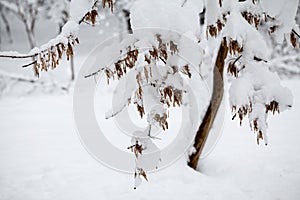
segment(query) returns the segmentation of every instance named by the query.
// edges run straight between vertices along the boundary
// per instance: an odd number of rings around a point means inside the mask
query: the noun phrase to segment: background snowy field
[[[133,190],[133,180],[132,175],[119,173],[103,166],[91,157],[81,144],[76,132],[73,119],[72,100],[72,86],[70,92],[49,92],[45,94],[39,90],[33,90],[31,85],[22,84],[15,87],[0,99],[0,200],[48,200],[111,199],[203,199],[212,200],[216,199],[295,200],[300,199],[300,133],[299,129],[300,105],[300,80],[295,78],[282,82],[292,90],[294,97],[294,106],[291,110],[269,119],[269,142],[268,146],[261,145],[257,146],[255,137],[248,126],[240,127],[237,121],[231,121],[231,115],[229,109],[228,102],[225,102],[226,112],[222,135],[212,153],[200,163],[200,173],[194,171],[186,166],[184,159],[180,159],[173,165],[156,173],[148,174],[149,183],[144,182],[137,190]],[[89,52],[97,43],[110,36],[114,35],[114,29],[116,21],[112,20],[110,27],[102,29],[84,26],[80,34],[81,44],[75,50],[75,62],[77,71]],[[13,27],[15,44],[1,43],[1,50],[10,50],[14,49],[24,51],[28,49],[21,25]],[[42,79],[53,80],[60,84],[68,84],[68,64],[64,61],[59,68],[49,74],[42,74]],[[10,73],[33,76],[32,69],[22,69],[18,63],[10,60],[0,60],[0,70]],[[38,40],[41,44],[56,34],[56,30],[48,27],[52,25],[41,23]]]

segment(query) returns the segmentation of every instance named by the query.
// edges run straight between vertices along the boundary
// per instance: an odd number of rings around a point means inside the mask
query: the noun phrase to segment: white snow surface
[[[297,200],[300,195],[300,158],[298,154],[300,150],[300,136],[297,124],[300,111],[300,81],[286,81],[285,84],[291,88],[295,96],[295,105],[291,111],[270,119],[270,141],[268,146],[257,146],[253,134],[249,131],[247,126],[240,128],[237,122],[230,120],[230,112],[226,112],[223,135],[213,152],[205,159],[200,162],[200,173],[192,170],[186,166],[184,158],[178,161],[170,167],[155,173],[148,174],[149,183],[142,180],[141,186],[134,190],[133,175],[123,174],[102,166],[86,152],[80,142],[74,127],[72,116],[72,95],[62,95],[37,96],[18,98],[7,98],[0,101],[0,191],[0,200],[12,199],[35,200],[61,199],[65,200],[96,199],[143,199],[147,200],[158,199],[219,199],[244,199],[267,200],[282,199]]]

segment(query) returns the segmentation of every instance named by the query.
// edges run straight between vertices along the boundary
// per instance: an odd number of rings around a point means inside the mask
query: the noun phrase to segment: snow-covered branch
[[[68,60],[73,54],[73,49],[75,44],[79,43],[78,36],[79,25],[85,21],[89,21],[93,24],[95,23],[95,19],[98,14],[96,7],[99,0],[89,1],[82,1],[77,1],[71,4],[71,19],[62,27],[62,31],[58,36],[53,39],[49,40],[46,44],[34,48],[26,54],[24,54],[17,52],[8,51],[4,52],[0,52],[0,58],[22,59],[31,58],[33,61],[28,64],[22,65],[25,67],[32,65],[34,66],[35,75],[39,76],[40,71],[46,71],[51,68],[52,69],[56,68],[64,53]],[[16,5],[16,6],[5,1],[0,3],[17,12],[23,19],[25,16],[21,6]],[[112,0],[102,0],[102,4],[103,8],[107,6],[112,9],[113,7]]]

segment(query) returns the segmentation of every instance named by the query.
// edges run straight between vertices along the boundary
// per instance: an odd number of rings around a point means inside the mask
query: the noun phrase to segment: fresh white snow
[[[57,199],[69,200],[86,199],[214,199],[244,199],[267,200],[282,199],[297,200],[300,195],[300,160],[299,151],[300,138],[298,124],[300,109],[300,83],[297,79],[283,82],[291,88],[295,98],[295,104],[292,110],[270,119],[269,126],[269,132],[270,138],[268,146],[263,145],[257,146],[252,132],[245,126],[240,128],[236,121],[231,121],[230,111],[226,114],[222,136],[213,152],[200,163],[200,173],[194,171],[186,166],[184,159],[179,160],[173,165],[156,173],[148,174],[149,183],[144,182],[137,190],[133,190],[133,180],[132,175],[125,174],[106,168],[92,158],[84,149],[80,142],[74,127],[72,112],[72,95],[52,95],[17,98],[5,98],[0,101],[0,199],[22,199],[26,200]]]

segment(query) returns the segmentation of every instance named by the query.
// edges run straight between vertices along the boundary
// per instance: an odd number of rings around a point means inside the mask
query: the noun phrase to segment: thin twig
[[[16,56],[10,55],[2,55],[0,54],[1,59],[2,58],[5,58],[18,59],[31,58],[38,55],[38,53],[34,54],[28,55],[14,55]]]
[[[187,0],[184,0],[181,6],[182,7],[186,4]]]
[[[166,64],[166,62],[161,56],[159,57],[161,61],[165,64]]]
[[[117,112],[110,114],[112,115],[106,116],[105,115],[105,119],[108,119],[114,117],[119,114],[119,113],[123,111],[123,110],[126,106],[126,104],[124,104]]]
[[[37,63],[37,60],[34,60],[34,61],[28,64],[21,66],[24,68],[28,67],[29,66],[33,65]]]
[[[235,64],[242,56],[241,54],[238,58],[237,57],[233,63],[234,66]]]
[[[299,39],[300,37],[300,35],[293,29],[292,28],[292,32],[298,36]]]
[[[84,77],[84,78],[88,78],[96,75],[100,72],[106,69],[107,68],[102,68],[98,70],[97,71],[85,76]]]

